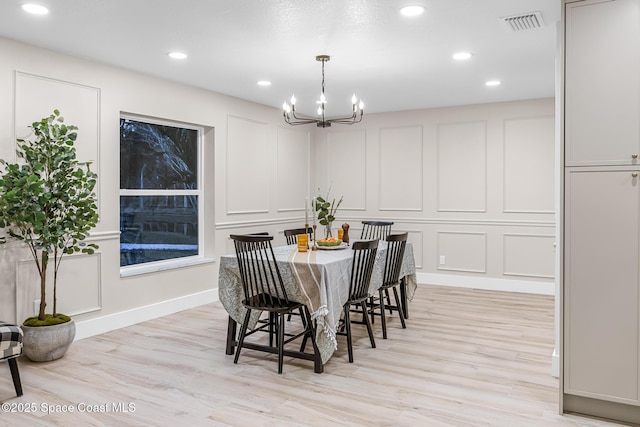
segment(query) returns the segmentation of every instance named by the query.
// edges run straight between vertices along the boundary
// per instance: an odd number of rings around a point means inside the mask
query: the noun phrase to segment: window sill
[[[138,265],[123,267],[120,268],[120,277],[128,277],[150,273],[187,267],[197,265],[211,263],[215,262],[215,258],[195,257],[196,258],[183,259]]]

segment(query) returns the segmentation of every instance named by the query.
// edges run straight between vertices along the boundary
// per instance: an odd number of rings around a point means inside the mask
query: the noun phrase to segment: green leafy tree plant
[[[77,138],[77,126],[67,125],[57,109],[52,114],[31,125],[34,135],[30,140],[18,139],[17,157],[23,161],[14,164],[0,159],[2,170],[0,177],[0,228],[4,229],[5,236],[0,239],[0,243],[5,243],[8,237],[24,242],[30,251],[38,270],[40,281],[40,303],[38,316],[27,319],[24,325],[35,326],[63,323],[71,319],[67,316],[57,313],[57,281],[59,268],[63,255],[78,252],[93,254],[98,245],[83,242],[91,230],[96,226],[98,219],[95,191],[97,176],[90,168],[90,162],[78,162],[74,145]],[[46,298],[47,270],[53,264],[53,315],[45,314]]]

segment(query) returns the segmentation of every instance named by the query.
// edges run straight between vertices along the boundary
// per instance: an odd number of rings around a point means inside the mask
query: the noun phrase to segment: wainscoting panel
[[[409,127],[389,128],[380,130],[380,187],[379,199],[380,203],[380,210],[407,211],[422,211],[423,202],[423,151],[422,126],[413,126]]]
[[[78,160],[85,162],[91,162],[91,169],[101,177],[99,153],[100,149],[100,104],[101,92],[99,88],[22,72],[15,72],[15,138],[28,139],[34,135],[29,127],[32,123],[52,114],[54,109],[58,109],[65,120],[65,124],[78,126],[77,139],[75,146]],[[98,201],[99,216],[101,214],[100,191],[101,181],[99,177],[95,190]]]
[[[487,203],[487,124],[483,121],[470,122],[438,124],[437,139],[437,210],[441,212],[485,212]]]
[[[57,311],[72,316],[96,311],[102,309],[102,293],[100,272],[102,263],[100,251],[90,255],[81,254],[73,255],[65,255],[60,266],[58,281],[58,304]],[[16,261],[16,296],[17,318],[20,322],[34,314],[34,301],[40,299],[40,279],[33,259],[29,258]],[[53,265],[51,261],[48,271],[47,304],[46,312],[51,314],[53,307]]]
[[[487,267],[487,242],[486,233],[482,232],[461,232],[437,231],[437,270],[483,273],[486,273]]]
[[[553,213],[554,209],[554,134],[555,124],[553,116],[545,116],[520,119],[509,119],[504,121],[504,212],[539,213]]]
[[[504,259],[503,274],[511,276],[519,276],[545,278],[553,279],[555,268],[555,252],[554,247],[555,237],[552,235],[530,234],[513,234],[505,233],[503,236],[503,251]]]
[[[301,130],[293,128],[278,127],[277,132],[277,182],[278,212],[293,211],[298,211],[303,216],[304,201],[308,194],[309,184],[310,134],[308,130]]]
[[[367,151],[366,146],[366,130],[331,131],[327,133],[327,148],[328,160],[327,169],[328,183],[319,183],[321,196],[325,196],[331,186],[331,196],[338,198],[343,195],[344,199],[340,209],[351,209],[362,210],[366,209],[366,181],[367,177],[366,160]],[[313,189],[312,194],[317,195],[317,189]]]
[[[265,212],[269,212],[269,178],[274,165],[269,162],[267,134],[267,124],[236,116],[228,116],[227,157],[226,161],[227,167],[226,200],[227,214]]]

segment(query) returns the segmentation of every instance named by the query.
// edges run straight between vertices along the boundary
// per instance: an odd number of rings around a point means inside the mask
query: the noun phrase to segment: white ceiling
[[[51,10],[47,16],[35,16],[24,13],[19,6],[28,0],[1,0],[0,5],[0,36],[154,75],[278,108],[295,92],[300,112],[313,113],[320,92],[321,64],[315,60],[316,55],[327,54],[332,58],[326,65],[327,116],[331,117],[348,112],[353,91],[365,101],[365,112],[379,112],[537,98],[554,96],[556,41],[556,27],[560,17],[561,0],[61,0],[33,0]],[[498,18],[530,12],[541,12],[544,28],[510,33]],[[422,16],[411,18],[401,16],[398,9],[407,4],[422,4],[427,10]],[[458,51],[473,52],[472,60],[464,62],[453,61],[452,54]],[[165,53],[178,50],[187,53],[188,59],[180,61],[170,59]],[[484,81],[499,78],[503,85],[486,88]],[[258,87],[256,82],[263,79],[271,81],[271,87]]]

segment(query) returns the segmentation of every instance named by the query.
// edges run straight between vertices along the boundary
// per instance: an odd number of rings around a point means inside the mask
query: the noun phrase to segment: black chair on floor
[[[322,372],[322,364],[315,339],[315,331],[308,308],[304,304],[289,299],[283,283],[282,277],[278,268],[271,243],[273,236],[255,235],[230,235],[234,241],[244,296],[242,303],[247,311],[239,334],[234,363],[238,361],[241,350],[245,348],[271,353],[278,355],[278,373],[282,373],[284,355],[314,361],[315,372]],[[295,334],[286,335],[284,316],[297,310],[302,310],[303,330]],[[298,351],[285,350],[285,345],[299,337],[304,337],[304,344],[309,338],[313,346],[314,353],[304,353],[304,346]],[[269,313],[268,321],[249,332],[248,328],[252,310],[264,311]],[[245,342],[245,338],[266,328],[269,332],[269,345],[254,342]],[[272,340],[275,335],[275,346]]]
[[[305,229],[303,226],[302,228],[290,229],[284,230],[284,235],[286,239],[287,245],[297,244],[297,236],[301,234],[305,234]],[[312,227],[307,228],[307,233],[309,236],[309,241],[311,241],[313,237],[313,231]]]
[[[369,308],[372,322],[374,322],[374,316],[379,315],[382,323],[383,339],[387,339],[386,317],[385,310],[394,311],[398,313],[402,328],[406,328],[405,317],[397,288],[401,283],[400,272],[407,240],[408,233],[388,235],[386,239],[387,247],[383,277],[383,282],[381,286],[378,290],[378,298],[371,298]],[[393,290],[395,304],[391,303],[389,290]]]
[[[352,248],[354,252],[353,261],[350,279],[350,287],[348,300],[343,307],[343,314],[336,334],[346,336],[347,340],[349,362],[353,363],[353,355],[351,325],[350,313],[352,306],[357,306],[363,313],[367,313],[366,303],[369,298],[369,287],[377,252],[378,240],[371,240],[354,242]],[[376,348],[372,327],[368,315],[363,315],[363,321],[366,325],[372,348]]]
[[[22,353],[23,347],[23,333],[20,327],[16,325],[7,323],[0,321],[0,360],[7,360],[10,370],[15,390],[18,397],[23,395],[20,377],[18,368],[17,359]]]
[[[387,221],[362,221],[363,226],[361,235],[361,239],[366,239],[368,240],[373,239],[384,240],[391,232],[391,228],[394,223]]]

